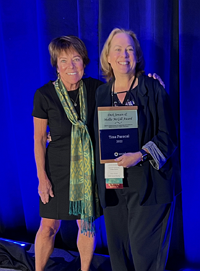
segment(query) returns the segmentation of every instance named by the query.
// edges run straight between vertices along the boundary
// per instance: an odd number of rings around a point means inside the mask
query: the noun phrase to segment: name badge
[[[118,164],[116,163],[105,163],[105,170],[106,188],[109,189],[122,189],[123,187],[124,169],[122,166],[118,166]]]

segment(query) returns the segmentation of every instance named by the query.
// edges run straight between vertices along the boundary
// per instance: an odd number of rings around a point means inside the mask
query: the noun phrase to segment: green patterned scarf
[[[79,89],[80,113],[80,120],[78,115],[68,94],[68,92],[60,79],[55,80],[55,89],[63,107],[66,114],[68,118],[72,124],[71,135],[71,149],[70,172],[70,183],[69,202],[70,200],[69,214],[76,215],[81,215],[81,229],[82,233],[87,233],[88,230],[92,235],[95,231],[94,223],[95,218],[99,216],[99,201],[97,191],[97,186],[94,180],[94,159],[93,148],[90,136],[88,130],[87,125],[87,94],[85,86],[81,79]]]

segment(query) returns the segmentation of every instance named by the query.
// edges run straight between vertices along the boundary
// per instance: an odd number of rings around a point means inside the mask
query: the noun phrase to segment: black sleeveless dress
[[[43,204],[40,199],[40,217],[62,220],[74,220],[80,218],[77,216],[69,215],[69,189],[70,167],[70,157],[71,135],[71,123],[68,119],[61,104],[54,87],[53,82],[50,82],[45,85],[36,91],[34,98],[34,106],[32,114],[35,117],[43,119],[48,119],[48,124],[51,135],[52,141],[48,144],[46,154],[46,171],[49,179],[52,183],[54,195],[47,204]],[[88,110],[87,123],[92,141],[94,142],[93,120],[94,116],[95,100],[95,94],[96,90],[102,83],[101,81],[91,78],[87,78],[83,80],[87,90],[87,104]],[[68,92],[72,101],[75,101],[77,97],[78,89],[73,91]],[[77,98],[77,104],[76,108],[78,115],[80,111],[79,102]]]

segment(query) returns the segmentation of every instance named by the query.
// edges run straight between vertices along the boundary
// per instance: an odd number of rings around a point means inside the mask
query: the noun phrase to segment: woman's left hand
[[[48,132],[47,135],[47,143],[50,143],[52,140],[50,132]]]
[[[137,152],[133,153],[127,153],[115,159],[116,163],[117,161],[118,166],[123,166],[124,168],[128,168],[132,166],[134,166],[140,162],[141,162],[142,157],[142,153],[140,152]]]

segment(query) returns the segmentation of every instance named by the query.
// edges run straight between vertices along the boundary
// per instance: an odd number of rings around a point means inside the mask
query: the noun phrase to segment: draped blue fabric
[[[170,96],[180,144],[180,148],[176,155],[177,179],[181,176],[182,186],[182,195],[177,198],[177,208],[170,252],[171,258],[180,253],[188,263],[196,266],[200,265],[200,209],[199,196],[200,192],[199,144],[200,132],[199,125],[200,111],[199,107],[200,93],[199,89],[200,79],[199,65],[200,61],[200,15],[199,0],[152,0],[67,0],[30,0],[6,1],[0,0],[0,98],[0,141],[1,145],[0,158],[0,236],[4,237],[33,242],[40,221],[37,188],[38,184],[34,159],[33,146],[33,123],[31,114],[33,105],[34,92],[45,83],[56,78],[55,72],[50,65],[48,45],[53,38],[63,35],[75,35],[80,37],[86,44],[91,62],[85,70],[86,75],[101,79],[99,56],[103,45],[110,31],[115,27],[121,27],[135,31],[143,49],[146,65],[145,72],[155,72],[159,74],[166,84],[166,89]],[[101,231],[98,235],[98,248],[107,247],[103,217],[99,222]],[[69,232],[74,228],[64,223]],[[181,174],[179,174],[179,156],[181,163]],[[60,235],[67,235],[67,230]]]
[[[196,156],[199,152],[200,147],[198,142],[200,138],[200,131],[199,124],[200,110],[199,106],[200,94],[199,88],[200,82],[200,70],[199,68],[200,62],[200,7],[198,1],[192,1],[192,6],[190,1],[186,0],[180,2],[179,47],[179,61],[180,113],[180,124],[181,162],[182,167],[181,172],[182,183],[183,213],[183,223],[185,246],[185,254],[188,261],[195,264],[200,263],[200,233],[199,229],[200,225],[200,217],[199,213],[200,207],[199,199],[200,183],[200,173],[199,160]]]

